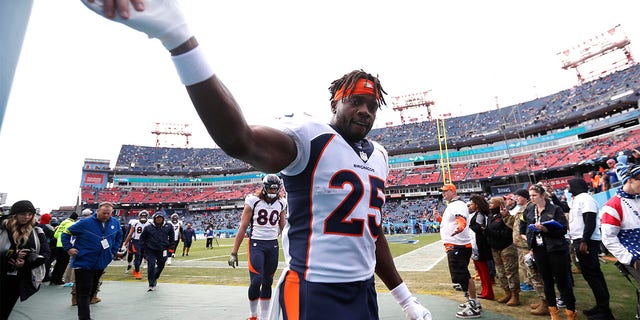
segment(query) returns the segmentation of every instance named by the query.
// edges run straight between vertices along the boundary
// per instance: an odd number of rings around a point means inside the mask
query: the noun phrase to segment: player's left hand
[[[415,297],[411,297],[403,306],[402,304],[402,309],[404,312],[407,320],[432,320],[431,312],[428,309],[421,305],[419,301]]]
[[[231,253],[228,262],[229,266],[236,268],[238,265],[238,260],[237,253]]]

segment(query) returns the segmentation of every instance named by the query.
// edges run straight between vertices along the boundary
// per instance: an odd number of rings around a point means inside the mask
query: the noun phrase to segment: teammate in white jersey
[[[284,228],[287,205],[281,194],[282,184],[281,180],[276,174],[268,174],[263,179],[263,185],[255,194],[251,194],[246,197],[240,224],[229,260],[229,265],[235,268],[238,264],[238,250],[249,229],[248,264],[250,275],[250,285],[248,291],[248,296],[250,308],[250,316],[247,320],[258,320],[258,307],[260,307],[260,319],[266,319],[272,294],[273,277],[278,265],[279,250],[278,237]]]
[[[379,276],[410,320],[431,318],[430,312],[414,298],[397,271],[381,226],[381,209],[385,200],[384,188],[388,172],[387,153],[383,147],[365,139],[372,127],[385,93],[377,77],[357,69],[332,82],[330,89],[330,109],[333,114],[329,124],[307,123],[281,130],[261,125],[248,125],[239,106],[229,91],[214,73],[192,33],[176,1],[136,0],[125,6],[125,1],[105,0],[82,0],[91,10],[159,40],[170,53],[178,73],[203,123],[218,146],[229,155],[246,162],[259,171],[270,173],[282,172],[288,203],[288,221],[283,233],[283,246],[288,267],[278,293],[286,319],[311,319],[313,315],[328,319],[379,319],[374,272]],[[371,22],[361,29],[344,31],[354,38],[354,46],[335,50],[358,50],[365,54],[372,48],[358,41],[358,32],[371,32]],[[262,86],[270,84],[268,75],[259,75],[249,83]],[[287,99],[289,87],[286,82],[274,86],[283,99]],[[309,75],[302,73],[290,82],[304,82]],[[229,46],[221,42],[216,48],[223,50]],[[298,101],[301,105],[314,103],[309,101]]]
[[[143,257],[142,258],[140,243],[139,244],[140,237],[145,227],[151,223],[148,219],[148,212],[145,210],[141,210],[138,215],[138,219],[131,219],[129,223],[129,231],[127,236],[124,242],[124,246],[128,248],[129,255],[134,254],[134,269],[133,274],[134,278],[138,279],[142,279],[142,275],[140,271],[140,267]],[[127,268],[128,271],[130,269],[130,265]]]
[[[179,216],[177,213],[173,213],[169,222],[172,226],[174,230],[174,243],[171,248],[168,249],[169,253],[167,261],[167,265],[171,265],[172,261],[172,257],[175,257],[175,252],[179,243],[183,236],[183,222],[179,220]]]

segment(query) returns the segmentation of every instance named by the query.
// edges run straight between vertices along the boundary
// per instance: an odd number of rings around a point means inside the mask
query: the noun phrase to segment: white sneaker
[[[149,286],[147,291],[150,292],[151,291],[155,291],[156,287],[157,286]]]
[[[460,303],[458,306],[458,309],[461,310],[462,310],[468,307],[470,301],[474,301],[474,308],[480,310],[481,312],[482,308],[482,307],[479,301],[471,299],[464,303]]]
[[[478,304],[473,300],[469,300],[466,304],[466,307],[462,310],[456,312],[456,317],[458,318],[465,319],[480,318],[481,316],[481,306]]]
[[[167,260],[167,265],[171,265],[172,261],[172,259],[170,256]]]

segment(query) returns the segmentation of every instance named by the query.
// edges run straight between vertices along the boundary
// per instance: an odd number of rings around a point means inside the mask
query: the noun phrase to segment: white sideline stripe
[[[404,254],[395,258],[394,263],[398,271],[428,271],[432,269],[446,257],[442,240],[440,240]],[[227,261],[213,261],[214,258],[227,257],[227,255],[222,256],[212,256],[186,260],[180,259],[176,256],[169,268],[229,268]],[[126,267],[127,264],[124,260],[112,261],[112,266],[119,266]],[[246,262],[240,261],[239,267],[246,268]],[[280,261],[278,267],[281,270],[284,266],[284,261]]]
[[[442,240],[440,240],[404,254],[395,258],[394,262],[398,271],[429,271],[446,257]]]

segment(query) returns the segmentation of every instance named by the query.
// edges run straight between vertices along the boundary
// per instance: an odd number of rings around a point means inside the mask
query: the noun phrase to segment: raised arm
[[[191,33],[176,0],[132,0],[128,2],[124,0],[82,0],[85,5],[98,14],[146,34],[150,37],[159,39],[170,52],[178,74],[185,85],[192,102],[200,118],[215,142],[224,152],[251,165],[260,171],[271,173],[280,171],[295,159],[297,150],[293,139],[279,130],[263,126],[249,126],[246,121],[239,106],[231,94],[211,69],[196,39]]]

